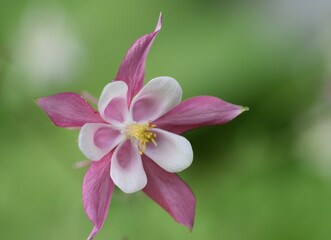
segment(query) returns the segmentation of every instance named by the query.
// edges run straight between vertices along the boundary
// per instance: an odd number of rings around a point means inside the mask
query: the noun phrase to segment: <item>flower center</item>
[[[156,146],[158,145],[157,144],[155,140],[157,135],[153,132],[151,132],[151,128],[152,129],[157,125],[152,125],[149,123],[142,124],[140,123],[132,123],[126,127],[126,135],[131,141],[139,150],[139,152],[141,155],[145,152],[147,143],[151,142]]]

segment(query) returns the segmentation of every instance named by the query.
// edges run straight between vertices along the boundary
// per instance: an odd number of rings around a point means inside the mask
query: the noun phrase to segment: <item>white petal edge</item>
[[[119,187],[123,192],[128,193],[133,193],[138,191],[142,189],[146,186],[147,182],[147,177],[145,171],[143,167],[141,156],[139,152],[138,148],[137,148],[131,144],[130,140],[126,140],[121,143],[116,149],[112,157],[111,164],[110,175],[115,185]],[[118,161],[128,161],[128,165],[127,165],[125,170]],[[123,158],[123,153],[128,155]]]
[[[149,142],[144,153],[161,167],[165,170],[169,172],[179,172],[189,167],[193,160],[193,152],[192,147],[189,141],[185,138],[179,135],[162,130],[157,128],[152,131],[157,134],[156,140],[157,146]]]
[[[105,111],[108,105],[112,99],[117,98],[124,98],[126,101],[127,90],[128,92],[128,87],[126,83],[122,81],[114,81],[112,82],[107,84],[104,88],[100,96],[100,98],[98,104],[98,109],[101,116],[104,120],[108,122],[112,122],[113,121],[105,116]]]
[[[112,127],[108,124],[98,123],[88,123],[83,126],[80,131],[78,139],[78,144],[79,148],[82,152],[89,160],[96,161],[100,160],[100,159],[112,150],[115,146],[119,144],[122,138],[122,137],[119,131]],[[118,131],[118,136],[115,136],[115,137],[110,144],[111,145],[101,148],[96,146],[94,142],[94,134],[101,128],[108,128],[115,131]],[[116,135],[115,132],[114,135]]]
[[[158,77],[151,80],[147,83],[133,99],[131,105],[130,110],[130,114],[133,120],[140,122],[153,121],[157,119],[166,113],[180,103],[182,98],[182,90],[178,82],[174,78],[163,76],[165,77]]]

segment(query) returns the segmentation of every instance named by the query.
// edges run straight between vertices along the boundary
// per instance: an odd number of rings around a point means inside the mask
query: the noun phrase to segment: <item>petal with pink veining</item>
[[[80,149],[88,159],[95,161],[99,160],[112,150],[112,149],[119,144],[122,138],[120,132],[109,124],[97,123],[90,123],[86,124],[81,128],[79,136],[78,143]]]
[[[129,88],[128,95],[128,103],[130,104],[131,100],[138,92],[143,86],[144,79],[145,75],[145,64],[147,55],[154,40],[157,35],[161,29],[162,23],[162,14],[160,14],[155,30],[151,33],[145,35],[136,40],[133,44],[129,49],[120,66],[119,70],[115,79],[117,80],[121,80],[126,82]]]
[[[61,93],[37,99],[36,103],[39,107],[43,109],[48,116],[55,125],[60,127],[77,128],[82,126],[86,123],[100,123],[104,122],[97,111],[91,107],[83,97],[75,93],[67,92],[65,93]]]
[[[156,133],[156,137],[155,142],[156,140],[157,146],[152,143],[148,143],[145,152],[145,154],[165,170],[169,172],[179,172],[185,169],[190,166],[193,160],[193,151],[191,145],[187,139],[179,135],[159,129],[153,129],[153,132]]]
[[[182,96],[182,90],[178,82],[174,79],[170,77],[157,77],[148,82],[134,98],[133,98],[130,110],[133,120],[140,122],[153,121],[157,119],[166,113],[180,103]]]
[[[114,188],[114,184],[112,180],[109,175],[111,152],[101,160],[97,162],[93,162],[85,175],[83,185],[83,203],[85,211],[91,221],[94,225],[94,227],[88,239],[88,240],[92,240],[96,234],[100,231],[103,225],[107,215],[112,195]]]
[[[147,195],[163,208],[179,223],[191,229],[192,229],[194,223],[195,207],[195,199],[192,191],[182,179],[174,173],[167,172],[154,163],[153,161],[144,156],[143,159],[144,167],[147,175],[148,181],[147,185],[143,190]]]
[[[104,120],[111,123],[122,122],[126,119],[128,114],[128,110],[126,98],[128,87],[126,83],[122,81],[115,81],[117,82],[112,82],[106,85],[103,90],[100,97],[98,104],[98,108],[100,112],[100,114]]]
[[[147,180],[145,172],[143,168],[141,157],[138,148],[132,145],[130,140],[126,140],[126,141],[119,145],[116,149],[112,158],[111,170],[110,173],[111,177],[114,182],[123,192],[128,193],[132,193],[140,190],[145,187]]]
[[[218,98],[210,96],[199,96],[187,100],[183,102],[178,105],[173,109],[153,123],[157,125],[157,127],[175,133],[179,134],[187,131],[193,129],[204,126],[224,124],[230,121],[236,117],[244,111],[249,110],[247,108],[229,103],[222,100]]]

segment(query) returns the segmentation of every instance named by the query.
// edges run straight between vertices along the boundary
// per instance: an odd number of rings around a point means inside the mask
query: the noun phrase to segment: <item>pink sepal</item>
[[[144,35],[135,41],[129,49],[120,66],[115,80],[119,80],[123,81],[127,84],[129,89],[127,95],[128,104],[130,104],[132,99],[134,95],[136,95],[143,86],[144,82],[145,74],[145,64],[147,55],[154,40],[157,35],[161,29],[162,23],[162,14],[161,12],[156,26],[154,31],[148,34]]]
[[[193,193],[186,183],[176,174],[167,172],[157,165],[151,160],[144,156],[143,161],[148,180],[146,187],[143,190],[147,195],[163,208],[179,223],[187,227],[191,230],[193,228],[195,211],[195,198]]]
[[[197,128],[210,125],[219,125],[224,124],[230,121],[236,117],[241,113],[248,109],[243,107],[226,102],[221,99],[215,97],[209,96],[198,96],[184,101],[167,113],[153,123],[159,128],[178,134]]]
[[[82,191],[83,201],[83,205],[86,213],[94,225],[94,227],[87,240],[92,240],[96,234],[100,231],[103,225],[107,215],[112,195],[114,188],[114,184],[110,176],[110,160],[113,153],[113,151],[97,162],[93,162],[87,172],[84,178]]]
[[[36,100],[36,104],[45,111],[45,112],[54,124],[59,127],[74,128],[78,128],[82,126],[86,123],[102,123],[104,122],[97,111],[87,103],[87,101],[81,96],[75,93],[67,92],[53,95],[47,97],[43,97]]]

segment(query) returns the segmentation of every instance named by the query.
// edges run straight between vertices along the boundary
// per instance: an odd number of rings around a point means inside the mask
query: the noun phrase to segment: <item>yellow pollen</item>
[[[132,123],[126,127],[126,135],[131,141],[139,150],[139,152],[141,155],[145,152],[147,143],[151,142],[156,146],[158,145],[157,144],[155,140],[156,138],[156,134],[150,131],[157,125],[152,125],[149,123],[142,124],[140,123]]]

